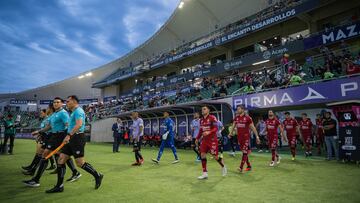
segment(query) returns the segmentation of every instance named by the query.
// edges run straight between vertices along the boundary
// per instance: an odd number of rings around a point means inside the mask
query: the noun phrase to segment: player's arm
[[[198,145],[198,142],[202,135],[203,131],[201,127],[200,128],[198,134],[196,137],[195,141],[195,145]]]
[[[68,143],[71,137],[78,132],[81,127],[83,123],[83,120],[81,118],[77,118],[79,119],[76,119],[76,122],[74,127],[70,133],[68,133],[68,135],[64,138],[63,142]]]
[[[143,133],[144,126],[142,125],[139,126],[140,131],[139,132],[140,134],[136,137],[136,141],[139,142],[141,134],[142,131]]]
[[[256,128],[254,124],[252,122],[249,126],[250,128],[254,133],[256,137],[256,141],[259,145],[260,142],[260,139]]]
[[[287,139],[285,135],[284,134],[284,128],[282,124],[280,123],[279,127],[280,131],[280,134],[283,140],[286,141],[287,141]]]
[[[231,138],[232,134],[233,136],[235,126],[235,122],[233,122],[231,126],[231,131],[229,133],[228,137]]]
[[[40,134],[40,133],[49,131],[51,129],[51,125],[49,124],[48,123],[45,127],[39,130],[32,132],[33,137],[34,136]]]

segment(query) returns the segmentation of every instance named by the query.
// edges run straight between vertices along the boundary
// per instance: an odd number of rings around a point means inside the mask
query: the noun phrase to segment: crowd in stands
[[[330,50],[324,46],[320,48],[320,54],[316,56],[308,57],[305,62],[301,65],[294,60],[292,60],[288,54],[284,54],[278,65],[263,68],[258,70],[245,72],[238,70],[231,71],[226,74],[214,77],[196,78],[171,87],[160,87],[156,89],[152,93],[145,91],[128,98],[115,100],[105,103],[94,104],[86,106],[90,121],[114,115],[136,109],[139,110],[143,109],[176,104],[214,98],[219,98],[234,94],[247,94],[277,88],[283,88],[296,85],[315,80],[329,79],[343,75],[350,74],[355,74],[360,72],[360,53],[351,52],[350,48],[345,42],[341,42],[340,49],[334,50]],[[177,92],[171,96],[165,95],[160,93],[169,90]]]
[[[223,27],[219,28],[219,25],[215,25],[213,32],[207,35],[188,42],[183,41],[183,44],[171,50],[167,50],[157,54],[153,53],[151,58],[148,58],[144,60],[139,61],[139,65],[143,67],[147,67],[148,65],[152,63],[183,52],[190,49],[213,40],[221,36],[231,32],[238,29],[244,28],[248,26],[262,21],[274,15],[290,8],[298,5],[308,0],[272,0],[268,2],[268,6],[264,9],[258,12],[253,15],[249,16],[238,21]],[[133,69],[138,66],[134,62],[130,62],[129,67]]]

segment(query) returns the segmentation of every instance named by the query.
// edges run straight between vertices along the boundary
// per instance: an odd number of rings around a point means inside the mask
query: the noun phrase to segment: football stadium
[[[36,71],[14,66],[0,71],[6,78],[10,70],[16,78],[24,74],[33,81],[46,81],[45,85],[9,92],[16,84],[15,80],[3,85],[0,99],[0,202],[8,203],[13,202],[360,202],[360,0],[190,0],[164,1],[171,9],[164,19],[146,39],[139,40],[136,34],[130,37],[140,42],[119,56],[108,49],[113,59],[94,67],[80,58],[75,62],[89,67],[78,73],[66,57],[52,66],[71,74],[60,80],[47,80],[47,71],[39,78]],[[20,16],[22,6],[10,6],[10,0],[5,0],[0,5],[1,46],[14,37],[26,38],[27,33],[14,33],[12,37],[4,35],[16,26],[30,26],[25,23],[18,25],[4,24],[12,10]],[[108,5],[115,10],[132,2],[145,21],[140,21],[146,29],[161,11],[149,12],[147,5],[158,1],[117,1],[116,5]],[[96,23],[96,19],[90,18],[89,10],[77,5],[81,0],[66,1],[73,14],[82,12],[86,20]],[[92,54],[64,34],[57,33],[56,37],[87,56]],[[51,60],[49,44],[31,43],[32,48],[46,55],[38,60]],[[38,13],[50,8],[44,1],[34,1],[28,7]],[[4,48],[0,53],[3,63],[14,59],[21,67],[22,55],[11,58]],[[107,12],[92,0],[89,6],[107,16]],[[106,19],[110,22],[100,29],[119,26],[116,20]],[[141,33],[145,30],[136,30],[135,21],[128,20],[128,26]],[[111,47],[100,38],[98,47]],[[71,26],[81,29],[86,27],[74,22]],[[45,25],[54,26],[49,19]],[[107,5],[111,1],[97,1]],[[37,65],[37,57],[31,62]],[[114,48],[120,44],[110,44]],[[12,46],[21,46],[20,42]]]

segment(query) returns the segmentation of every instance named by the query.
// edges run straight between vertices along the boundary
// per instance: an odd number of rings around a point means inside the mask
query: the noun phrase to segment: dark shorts
[[[42,149],[46,149],[48,147],[46,147],[49,141],[51,134],[49,133],[50,134],[46,133],[41,133],[39,140],[39,141],[38,143],[42,145],[41,147]]]
[[[138,142],[134,141],[133,142],[133,151],[137,150],[140,151],[141,150],[142,140],[143,137],[142,136],[140,137]]]
[[[51,134],[48,140],[47,141],[46,145],[46,149],[51,150],[51,151],[54,150],[59,146],[60,146],[67,134],[66,132],[61,132],[57,133],[51,133]]]
[[[74,134],[70,139],[69,143],[64,146],[61,152],[69,156],[74,156],[74,158],[77,158],[84,157],[84,151],[86,143],[86,138],[84,133],[77,133],[79,134]]]

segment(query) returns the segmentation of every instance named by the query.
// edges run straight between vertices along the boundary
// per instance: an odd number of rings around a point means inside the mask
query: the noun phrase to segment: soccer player
[[[306,113],[302,113],[302,119],[299,124],[300,125],[300,129],[303,139],[303,141],[305,145],[305,157],[312,156],[311,148],[312,134],[313,125],[310,119],[308,118]]]
[[[51,134],[46,145],[46,148],[42,154],[42,158],[39,163],[39,167],[35,176],[31,179],[22,182],[27,186],[32,187],[40,187],[40,179],[44,171],[47,167],[48,161],[45,157],[59,146],[60,146],[65,137],[66,137],[69,120],[69,114],[63,108],[63,100],[57,96],[53,101],[53,106],[55,111],[51,117],[47,126],[37,131],[32,132],[33,136],[34,135],[40,134],[51,130]],[[75,181],[81,177],[81,175],[76,169],[72,160],[68,159],[66,163],[68,167],[72,170],[72,177],[66,181],[72,182]]]
[[[301,138],[301,133],[299,129],[299,126],[297,120],[291,117],[290,112],[285,112],[285,119],[283,122],[289,144],[291,150],[292,158],[293,162],[295,160],[296,152],[296,130],[299,134]]]
[[[323,119],[321,115],[322,114],[317,114],[316,117],[317,117],[316,120],[316,136],[317,136],[316,138],[318,151],[318,155],[321,155],[321,148],[323,147],[324,143],[324,134]]]
[[[79,105],[79,99],[74,95],[69,96],[66,102],[67,107],[71,112],[69,123],[66,136],[63,140],[64,143],[66,143],[62,150],[58,160],[57,179],[57,184],[51,189],[46,191],[46,193],[52,193],[63,192],[64,188],[63,183],[64,177],[66,170],[65,164],[68,159],[72,156],[74,156],[77,166],[80,167],[92,175],[95,179],[95,189],[98,189],[100,186],[103,178],[103,174],[99,173],[84,159],[86,139],[84,132],[85,128],[85,113],[83,109]]]
[[[133,147],[133,151],[135,155],[135,158],[136,162],[131,165],[134,166],[139,166],[143,164],[144,162],[143,156],[142,156],[140,152],[141,150],[141,143],[143,135],[144,129],[144,124],[142,119],[140,118],[139,117],[138,112],[132,112],[131,115],[132,121],[133,119],[132,130]]]
[[[218,156],[218,142],[216,134],[217,132],[217,120],[215,116],[211,115],[210,116],[210,111],[209,107],[203,105],[202,110],[202,116],[203,116],[200,120],[200,129],[195,141],[196,145],[198,145],[200,139],[201,139],[200,150],[202,166],[203,174],[197,178],[200,180],[209,178],[208,177],[207,168],[207,162],[206,155],[208,152],[215,157],[215,159],[220,165],[222,169],[222,176],[226,176],[227,172],[226,165],[225,167],[223,159]]]
[[[284,131],[283,127],[280,122],[275,116],[274,112],[271,110],[269,110],[268,113],[268,118],[266,121],[266,127],[268,139],[269,149],[271,150],[272,154],[272,159],[269,165],[269,166],[273,167],[275,164],[275,157],[278,165],[279,163],[280,165],[280,160],[281,158],[278,153],[277,151],[278,139],[278,129],[280,129],[280,133],[283,140],[286,141],[286,139],[284,136]]]
[[[152,161],[158,164],[159,163],[165,147],[167,145],[171,147],[175,160],[171,163],[175,164],[179,162],[179,160],[177,154],[176,149],[174,145],[174,124],[173,120],[169,117],[169,113],[165,111],[163,114],[165,126],[166,126],[166,131],[164,135],[163,134],[162,139],[160,147],[157,158],[156,159],[152,159]]]
[[[263,152],[263,149],[266,149],[266,152],[268,152],[266,142],[266,124],[262,116],[259,116],[258,120],[258,124],[257,122],[256,127],[258,130],[260,140],[260,144],[258,144],[259,148],[259,153]]]
[[[223,144],[224,141],[222,133],[223,130],[225,129],[223,123],[219,120],[218,119],[217,124],[218,130],[216,135],[217,135],[219,147],[219,151],[220,153],[219,157],[223,158],[223,146],[224,142]]]
[[[191,126],[192,140],[192,144],[191,146],[196,154],[197,154],[197,158],[196,161],[200,161],[200,154],[198,148],[195,144],[196,137],[198,134],[200,127],[200,116],[199,112],[195,112],[194,114],[194,118],[191,123],[190,128]]]
[[[231,152],[229,152],[229,155],[235,157],[235,149],[237,141],[237,131],[233,130],[234,129],[233,124],[232,126],[233,121],[229,124],[228,129],[229,134],[228,136],[230,144],[231,150]]]
[[[45,147],[46,149],[46,144],[48,140],[48,133],[46,132],[42,132],[44,133],[33,135],[36,136],[36,152],[34,157],[30,165],[21,168],[25,170],[23,173],[25,175],[34,175],[34,174],[39,163],[42,157],[42,152],[43,154]],[[42,118],[42,121],[40,125],[40,129],[44,128],[49,122],[49,120],[54,111],[52,104],[50,104],[47,109],[42,109],[40,113],[40,117]],[[54,157],[50,158],[51,163],[51,167],[49,168],[53,169],[55,168],[54,163]]]
[[[243,174],[243,167],[246,162],[247,165],[247,169],[246,167],[245,171],[250,171],[251,169],[251,165],[248,156],[249,151],[250,153],[250,129],[252,130],[256,137],[257,144],[258,143],[260,143],[260,139],[257,131],[250,116],[245,114],[245,107],[241,105],[237,105],[237,115],[234,119],[233,124],[233,131],[236,127],[238,139],[239,146],[240,144],[240,149],[242,152],[242,159],[239,167],[239,171]],[[230,132],[231,135],[234,132]]]

